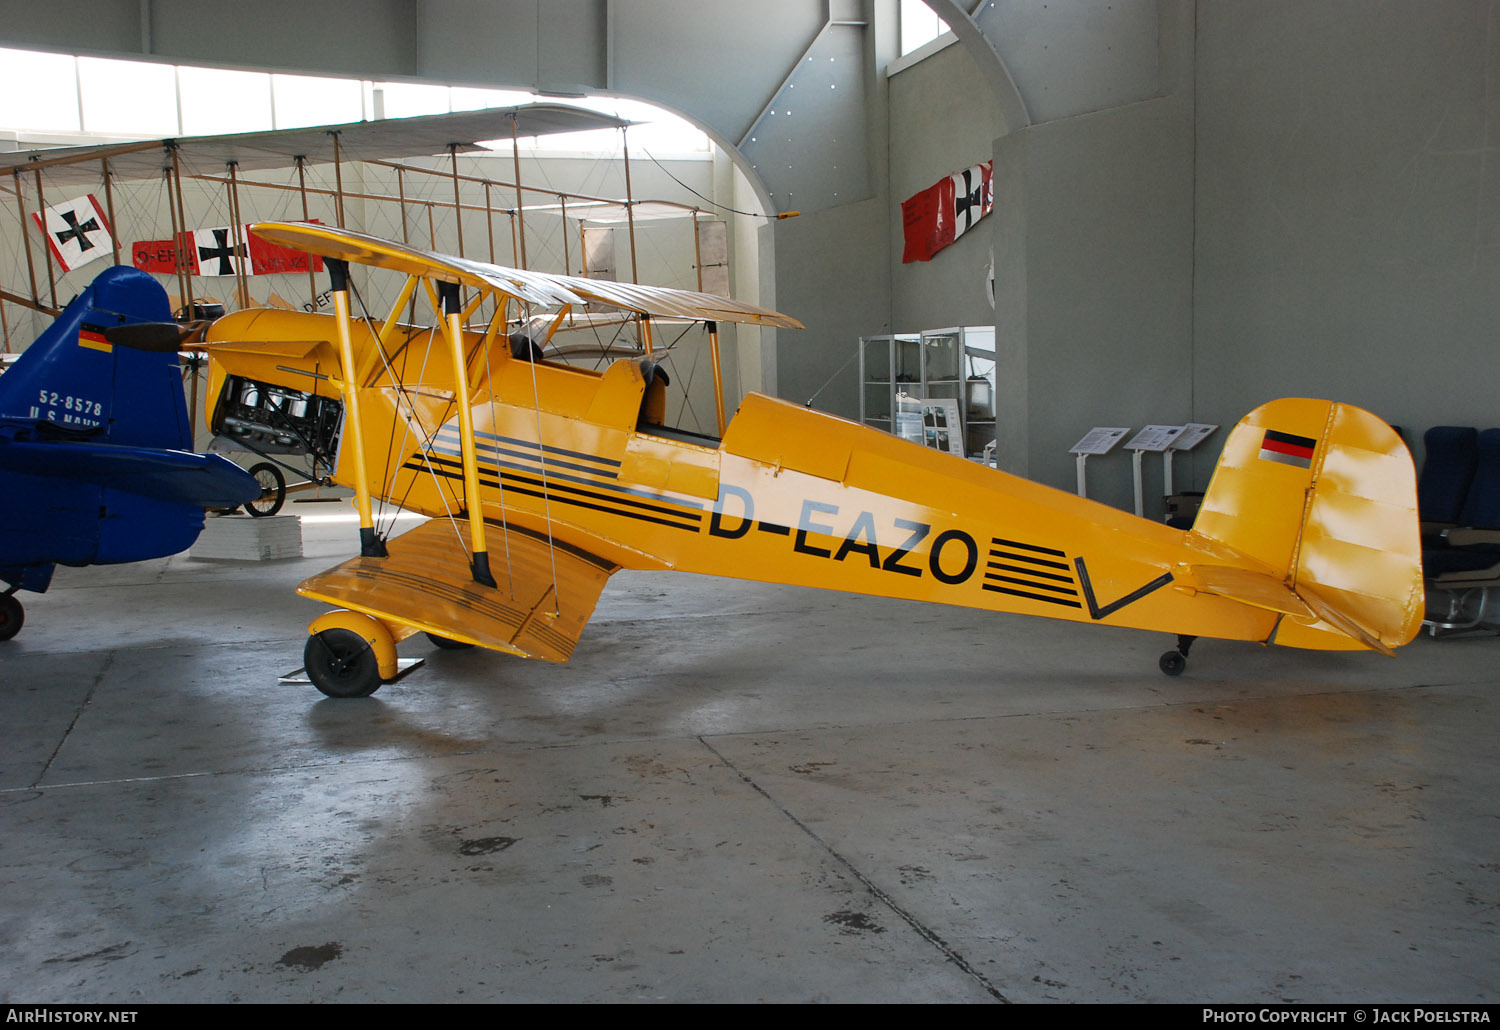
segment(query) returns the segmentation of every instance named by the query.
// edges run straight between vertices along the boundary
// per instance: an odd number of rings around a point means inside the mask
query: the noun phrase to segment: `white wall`
[[[1452,0],[1325,0],[1316,4],[1286,1],[1198,6],[1194,413],[1206,421],[1229,420],[1268,398],[1290,394],[1329,397],[1359,404],[1406,428],[1409,441],[1434,424],[1500,425],[1500,406],[1493,387],[1500,361],[1500,164],[1493,151],[1500,120],[1500,16],[1493,4]]]

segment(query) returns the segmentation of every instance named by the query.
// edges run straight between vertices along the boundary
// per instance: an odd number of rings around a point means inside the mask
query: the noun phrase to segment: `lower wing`
[[[491,548],[491,565],[497,587],[486,587],[472,580],[469,554],[459,536],[446,520],[433,520],[387,542],[388,557],[357,557],[307,580],[297,588],[303,595],[427,633],[525,657],[567,662],[597,603],[600,592],[617,565],[581,549],[516,526],[498,527],[505,545]]]

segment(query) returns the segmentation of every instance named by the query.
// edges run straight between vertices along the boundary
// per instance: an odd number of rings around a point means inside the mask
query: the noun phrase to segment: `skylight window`
[[[178,134],[176,70],[168,65],[79,57],[77,61],[77,80],[81,104],[83,131],[121,135],[159,136]],[[17,83],[13,80],[5,83],[3,88],[40,91],[49,87],[43,83]]]
[[[182,133],[189,136],[260,131],[272,125],[272,91],[270,76],[265,74],[184,66],[177,69]]]
[[[156,137],[214,135],[354,122],[374,118],[398,118],[561,101],[521,91],[261,73],[47,54],[0,48],[0,128],[38,132],[82,132],[121,136]],[[685,121],[643,102],[601,96],[566,100],[568,104],[614,114],[637,124],[630,129],[631,147],[657,156],[708,158],[712,152],[707,136]],[[522,140],[521,147],[530,152],[619,156],[621,144],[619,131],[604,130]],[[508,149],[508,139],[494,143]]]
[[[81,131],[76,65],[71,56],[0,49],[0,126],[67,132]]]
[[[903,57],[950,30],[948,24],[941,19],[921,0],[900,0],[900,36],[901,54]]]
[[[363,84],[356,80],[277,74],[271,77],[275,127],[280,129],[358,122],[365,117]]]

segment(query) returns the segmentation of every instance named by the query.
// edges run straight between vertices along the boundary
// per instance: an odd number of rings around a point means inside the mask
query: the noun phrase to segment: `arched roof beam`
[[[1005,62],[964,4],[954,0],[924,0],[928,7],[944,20],[970,54],[990,87],[999,105],[1002,119],[1007,133],[1029,126],[1032,122],[1028,109]]]

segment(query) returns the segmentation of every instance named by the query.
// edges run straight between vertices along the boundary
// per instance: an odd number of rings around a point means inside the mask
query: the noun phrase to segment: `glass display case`
[[[900,433],[894,417],[902,403],[908,409],[921,400],[953,400],[958,404],[966,454],[977,457],[995,437],[995,363],[993,326],[940,328],[911,334],[892,334],[860,338],[861,421],[871,427],[909,437],[911,432]]]
[[[893,432],[895,428],[896,396],[900,393],[917,396],[916,386],[921,382],[921,350],[919,334],[896,334],[860,338],[861,422],[883,431]]]

